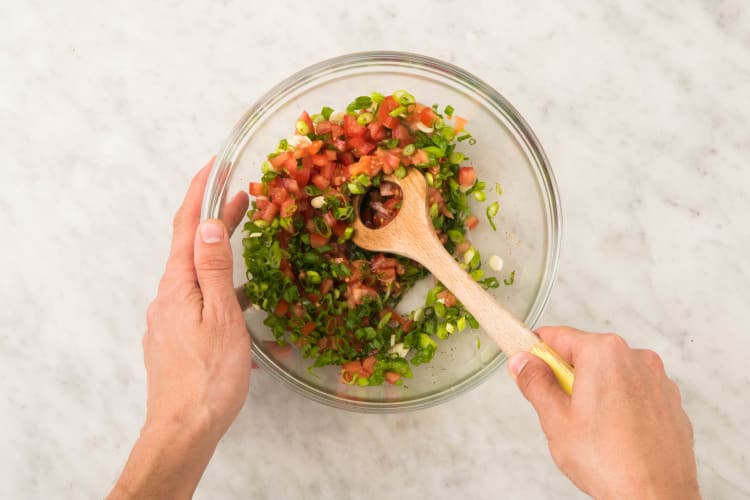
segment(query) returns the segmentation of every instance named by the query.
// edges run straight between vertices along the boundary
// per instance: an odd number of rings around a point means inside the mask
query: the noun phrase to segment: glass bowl
[[[474,211],[482,222],[470,235],[483,258],[483,268],[489,270],[486,259],[497,254],[504,260],[504,268],[496,275],[502,285],[490,293],[531,328],[540,317],[554,281],[561,235],[560,203],[553,175],[540,143],[519,113],[495,90],[475,76],[451,64],[420,55],[397,52],[364,52],[333,58],[308,67],[275,86],[246,112],[229,136],[218,155],[206,189],[202,209],[202,219],[220,217],[225,200],[261,178],[261,164],[282,138],[289,136],[301,111],[317,112],[325,105],[341,110],[357,96],[375,91],[386,94],[405,88],[424,104],[453,105],[456,114],[469,119],[468,129],[477,141],[473,146],[463,141],[458,149],[468,155],[479,179],[487,182],[487,202],[475,203]],[[253,358],[279,380],[310,399],[339,408],[367,412],[396,412],[426,407],[451,399],[484,381],[505,361],[505,356],[483,331],[468,329],[441,342],[431,363],[412,367],[415,375],[401,386],[363,387],[339,383],[337,366],[308,370],[312,360],[302,358],[297,351],[281,355],[273,347],[273,334],[262,323],[267,313],[250,307],[244,314],[253,340]],[[246,282],[241,228],[230,239],[235,254],[234,285],[241,286]],[[428,283],[407,294],[401,306],[419,306],[423,302]],[[486,203],[498,201],[501,208],[495,220],[498,230],[493,232],[485,217]],[[513,285],[502,283],[515,270]]]

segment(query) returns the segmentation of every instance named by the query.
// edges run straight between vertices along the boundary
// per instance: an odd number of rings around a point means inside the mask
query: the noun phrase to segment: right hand
[[[667,377],[660,357],[653,350],[631,349],[621,337],[613,334],[594,334],[564,327],[546,327],[537,331],[540,337],[575,367],[575,381],[571,398],[562,391],[548,366],[534,355],[525,352],[514,355],[507,364],[523,394],[536,410],[553,458],[560,469],[583,491],[597,498],[672,498],[684,500],[700,498],[697,481],[691,424],[681,405],[681,397],[677,385]]]

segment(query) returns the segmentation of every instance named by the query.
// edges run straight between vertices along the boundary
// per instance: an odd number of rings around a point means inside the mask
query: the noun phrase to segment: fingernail
[[[522,353],[519,353],[512,356],[509,361],[509,368],[513,377],[516,378],[520,373],[528,362],[528,358]]]
[[[209,244],[219,242],[223,240],[225,235],[225,231],[223,226],[219,221],[208,220],[201,223],[199,229],[202,241]]]

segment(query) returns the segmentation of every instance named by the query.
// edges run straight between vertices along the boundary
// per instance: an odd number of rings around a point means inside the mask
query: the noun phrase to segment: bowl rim
[[[307,83],[344,70],[385,64],[398,67],[416,67],[452,81],[479,95],[505,117],[534,160],[540,186],[544,189],[547,221],[547,253],[543,276],[535,299],[524,321],[530,328],[534,327],[546,307],[556,278],[562,237],[562,206],[556,180],[548,159],[538,139],[527,122],[510,102],[490,85],[471,73],[453,64],[415,53],[395,51],[366,51],[346,54],[327,59],[301,69],[274,86],[257,100],[240,118],[219,150],[208,178],[201,208],[201,220],[219,217],[223,198],[233,165],[246,145],[243,139],[247,130],[288,95]],[[308,398],[332,407],[366,413],[392,413],[425,408],[446,402],[486,381],[507,358],[502,352],[480,369],[448,388],[413,399],[387,402],[344,398],[327,392],[297,379],[273,361],[253,341],[252,353],[255,360],[273,376],[298,393]]]

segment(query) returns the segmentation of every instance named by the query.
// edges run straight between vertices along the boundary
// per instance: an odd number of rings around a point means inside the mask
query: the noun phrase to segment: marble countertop
[[[470,2],[457,1],[360,3],[275,1],[261,8],[251,2],[35,2],[22,0],[0,4],[0,211],[2,279],[0,283],[0,470],[0,498],[98,498],[108,491],[122,466],[144,416],[144,375],[140,342],[146,312],[165,262],[171,219],[190,177],[216,150],[241,113],[274,83],[314,61],[357,50],[389,49],[419,52],[459,64],[496,87],[519,109],[540,137],[557,175],[564,206],[564,235],[559,277],[542,322],[622,333],[632,345],[656,349],[679,384],[694,427],[700,479],[705,499],[750,498],[750,402],[747,357],[750,352],[750,223],[750,10],[742,0],[646,2]],[[504,371],[457,400],[418,413],[382,416],[362,415],[331,409],[301,398],[261,371],[255,374],[246,407],[218,449],[197,492],[196,498],[583,498],[554,467],[534,414]]]

